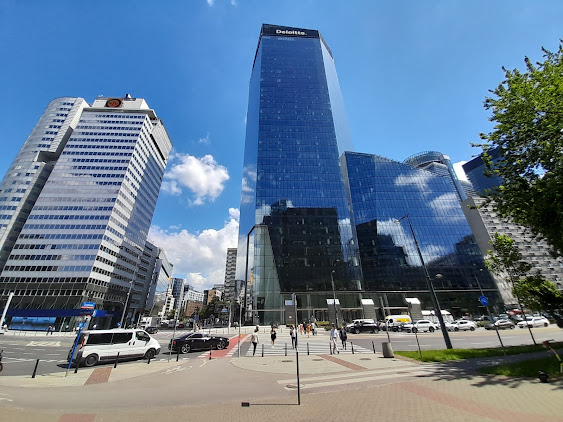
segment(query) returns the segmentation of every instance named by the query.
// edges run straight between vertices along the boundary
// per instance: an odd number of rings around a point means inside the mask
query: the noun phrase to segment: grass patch
[[[537,377],[539,370],[549,374],[550,378],[563,378],[563,376],[560,372],[559,363],[554,356],[544,358],[497,366],[478,369],[478,372],[486,374],[510,376],[513,377]]]
[[[503,352],[502,348],[487,348],[483,349],[455,349],[433,350],[422,350],[422,360],[418,351],[401,351],[395,352],[395,354],[424,362],[438,362],[490,357],[497,356],[502,356]],[[510,355],[543,351],[548,352],[548,350],[539,345],[529,345],[527,346],[511,346],[505,348],[507,355]],[[555,349],[563,348],[563,341],[549,344]],[[556,362],[555,356],[550,357]]]

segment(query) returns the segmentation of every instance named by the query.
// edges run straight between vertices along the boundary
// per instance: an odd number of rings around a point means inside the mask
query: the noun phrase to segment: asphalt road
[[[66,359],[75,339],[74,335],[63,336],[29,333],[25,336],[0,335],[0,350],[4,349],[3,356],[4,369],[1,376],[32,375],[37,359],[40,359],[37,370],[37,375],[62,371],[66,371],[68,364]],[[454,348],[474,348],[499,347],[500,343],[495,331],[488,331],[480,328],[473,332],[449,332]],[[348,341],[362,347],[364,352],[375,348],[378,353],[382,352],[382,343],[388,341],[387,334],[383,331],[376,334],[348,334]],[[308,342],[311,346],[311,353],[329,353],[329,345],[328,332],[322,331],[316,336],[299,336],[300,345],[304,347]],[[500,330],[501,337],[505,346],[532,344],[532,340],[527,329]],[[390,339],[394,350],[417,350],[416,334],[390,332]],[[563,341],[563,331],[554,325],[546,328],[542,327],[531,329],[536,341],[540,343],[544,340]],[[419,333],[418,337],[421,349],[443,349],[445,346],[441,331],[433,333]],[[268,343],[269,334],[261,333],[267,354],[283,354],[285,341],[291,346],[288,333],[278,331],[278,339],[276,349],[272,350]],[[167,347],[173,333],[167,330],[154,335],[161,345],[161,354],[156,357],[157,360],[177,359],[175,355],[170,356]],[[236,336],[236,330],[216,329],[211,332],[229,337]],[[197,357],[201,352],[195,352],[179,356],[180,361]],[[250,345],[246,341],[241,348],[241,356],[246,355]],[[177,337],[188,331],[183,330],[175,332]],[[132,361],[120,361],[119,365],[132,363]],[[99,365],[111,365],[111,362]],[[261,353],[261,348],[257,353]]]

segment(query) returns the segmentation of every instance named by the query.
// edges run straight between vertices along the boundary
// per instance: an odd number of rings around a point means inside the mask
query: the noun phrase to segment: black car
[[[225,337],[214,336],[202,333],[189,333],[170,341],[168,348],[173,352],[181,351],[179,353],[188,353],[193,350],[209,350],[213,348],[220,350],[224,349],[229,343],[229,339]]]
[[[379,331],[379,328],[377,324],[372,320],[370,321],[358,321],[351,324],[346,327],[346,330],[352,333],[358,334],[362,332],[366,332],[375,333]]]
[[[494,323],[490,323],[486,325],[485,324],[485,329],[490,330],[494,330],[496,325],[498,329],[514,329],[516,325],[512,322],[508,320],[504,319],[499,319],[501,320],[498,320]]]
[[[150,326],[145,329],[145,331],[149,334],[154,334],[158,332],[158,328],[154,326]]]

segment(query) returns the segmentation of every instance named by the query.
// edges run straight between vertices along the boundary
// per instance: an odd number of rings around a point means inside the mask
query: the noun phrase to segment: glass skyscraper
[[[460,200],[465,194],[443,154],[431,152],[411,157],[409,165],[370,155],[347,152],[353,150],[332,54],[321,35],[313,30],[263,25],[251,75],[243,174],[236,279],[247,280],[251,292],[245,319],[254,323],[293,322],[292,318],[339,321],[376,315],[375,308],[391,310],[406,310],[405,297],[418,297],[425,308],[432,308],[424,271],[407,228],[394,222],[409,213],[421,244],[424,260],[433,276],[438,296],[444,307],[459,317],[464,312],[476,313],[480,287],[488,294],[491,303],[499,303],[499,296],[490,274],[484,268],[484,262],[461,208]],[[297,297],[297,316],[293,316],[292,293]],[[433,172],[415,167],[431,164]]]
[[[474,313],[478,311],[477,302],[482,290],[494,306],[503,304],[493,279],[485,267],[482,255],[461,207],[457,190],[448,174],[443,176],[375,155],[347,152],[342,159],[351,197],[363,272],[365,292],[363,297],[381,297],[386,308],[404,308],[404,296],[420,298],[424,309],[432,309],[426,278],[406,216],[408,214],[426,266],[428,270],[442,308],[450,310],[456,318],[468,312]]]
[[[237,263],[237,279],[249,280],[252,291],[252,319],[256,324],[283,320],[284,301],[291,299],[291,293],[297,293],[298,308],[308,310],[299,317],[308,318],[314,309],[327,309],[327,299],[332,298],[332,279],[338,290],[358,291],[362,288],[357,246],[338,157],[352,146],[332,54],[319,32],[314,30],[262,25],[250,82]]]
[[[124,308],[136,310],[144,308],[151,284],[156,254],[146,242],[168,157],[172,145],[162,122],[143,100],[127,96],[123,98],[97,98],[91,106],[82,99],[68,97],[55,99],[48,106],[0,184],[0,206],[4,209],[0,227],[0,245],[2,252],[0,259],[0,303],[5,303],[9,292],[16,293],[9,309],[13,316],[79,316],[82,302],[92,302],[99,316],[110,314],[118,318]]]

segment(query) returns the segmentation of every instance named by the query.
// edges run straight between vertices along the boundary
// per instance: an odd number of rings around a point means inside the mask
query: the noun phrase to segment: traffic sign
[[[82,302],[81,309],[94,309],[95,307],[95,303],[93,302]]]
[[[479,297],[479,299],[480,303],[484,306],[487,306],[488,304],[488,299],[487,297],[482,295],[482,296]]]

